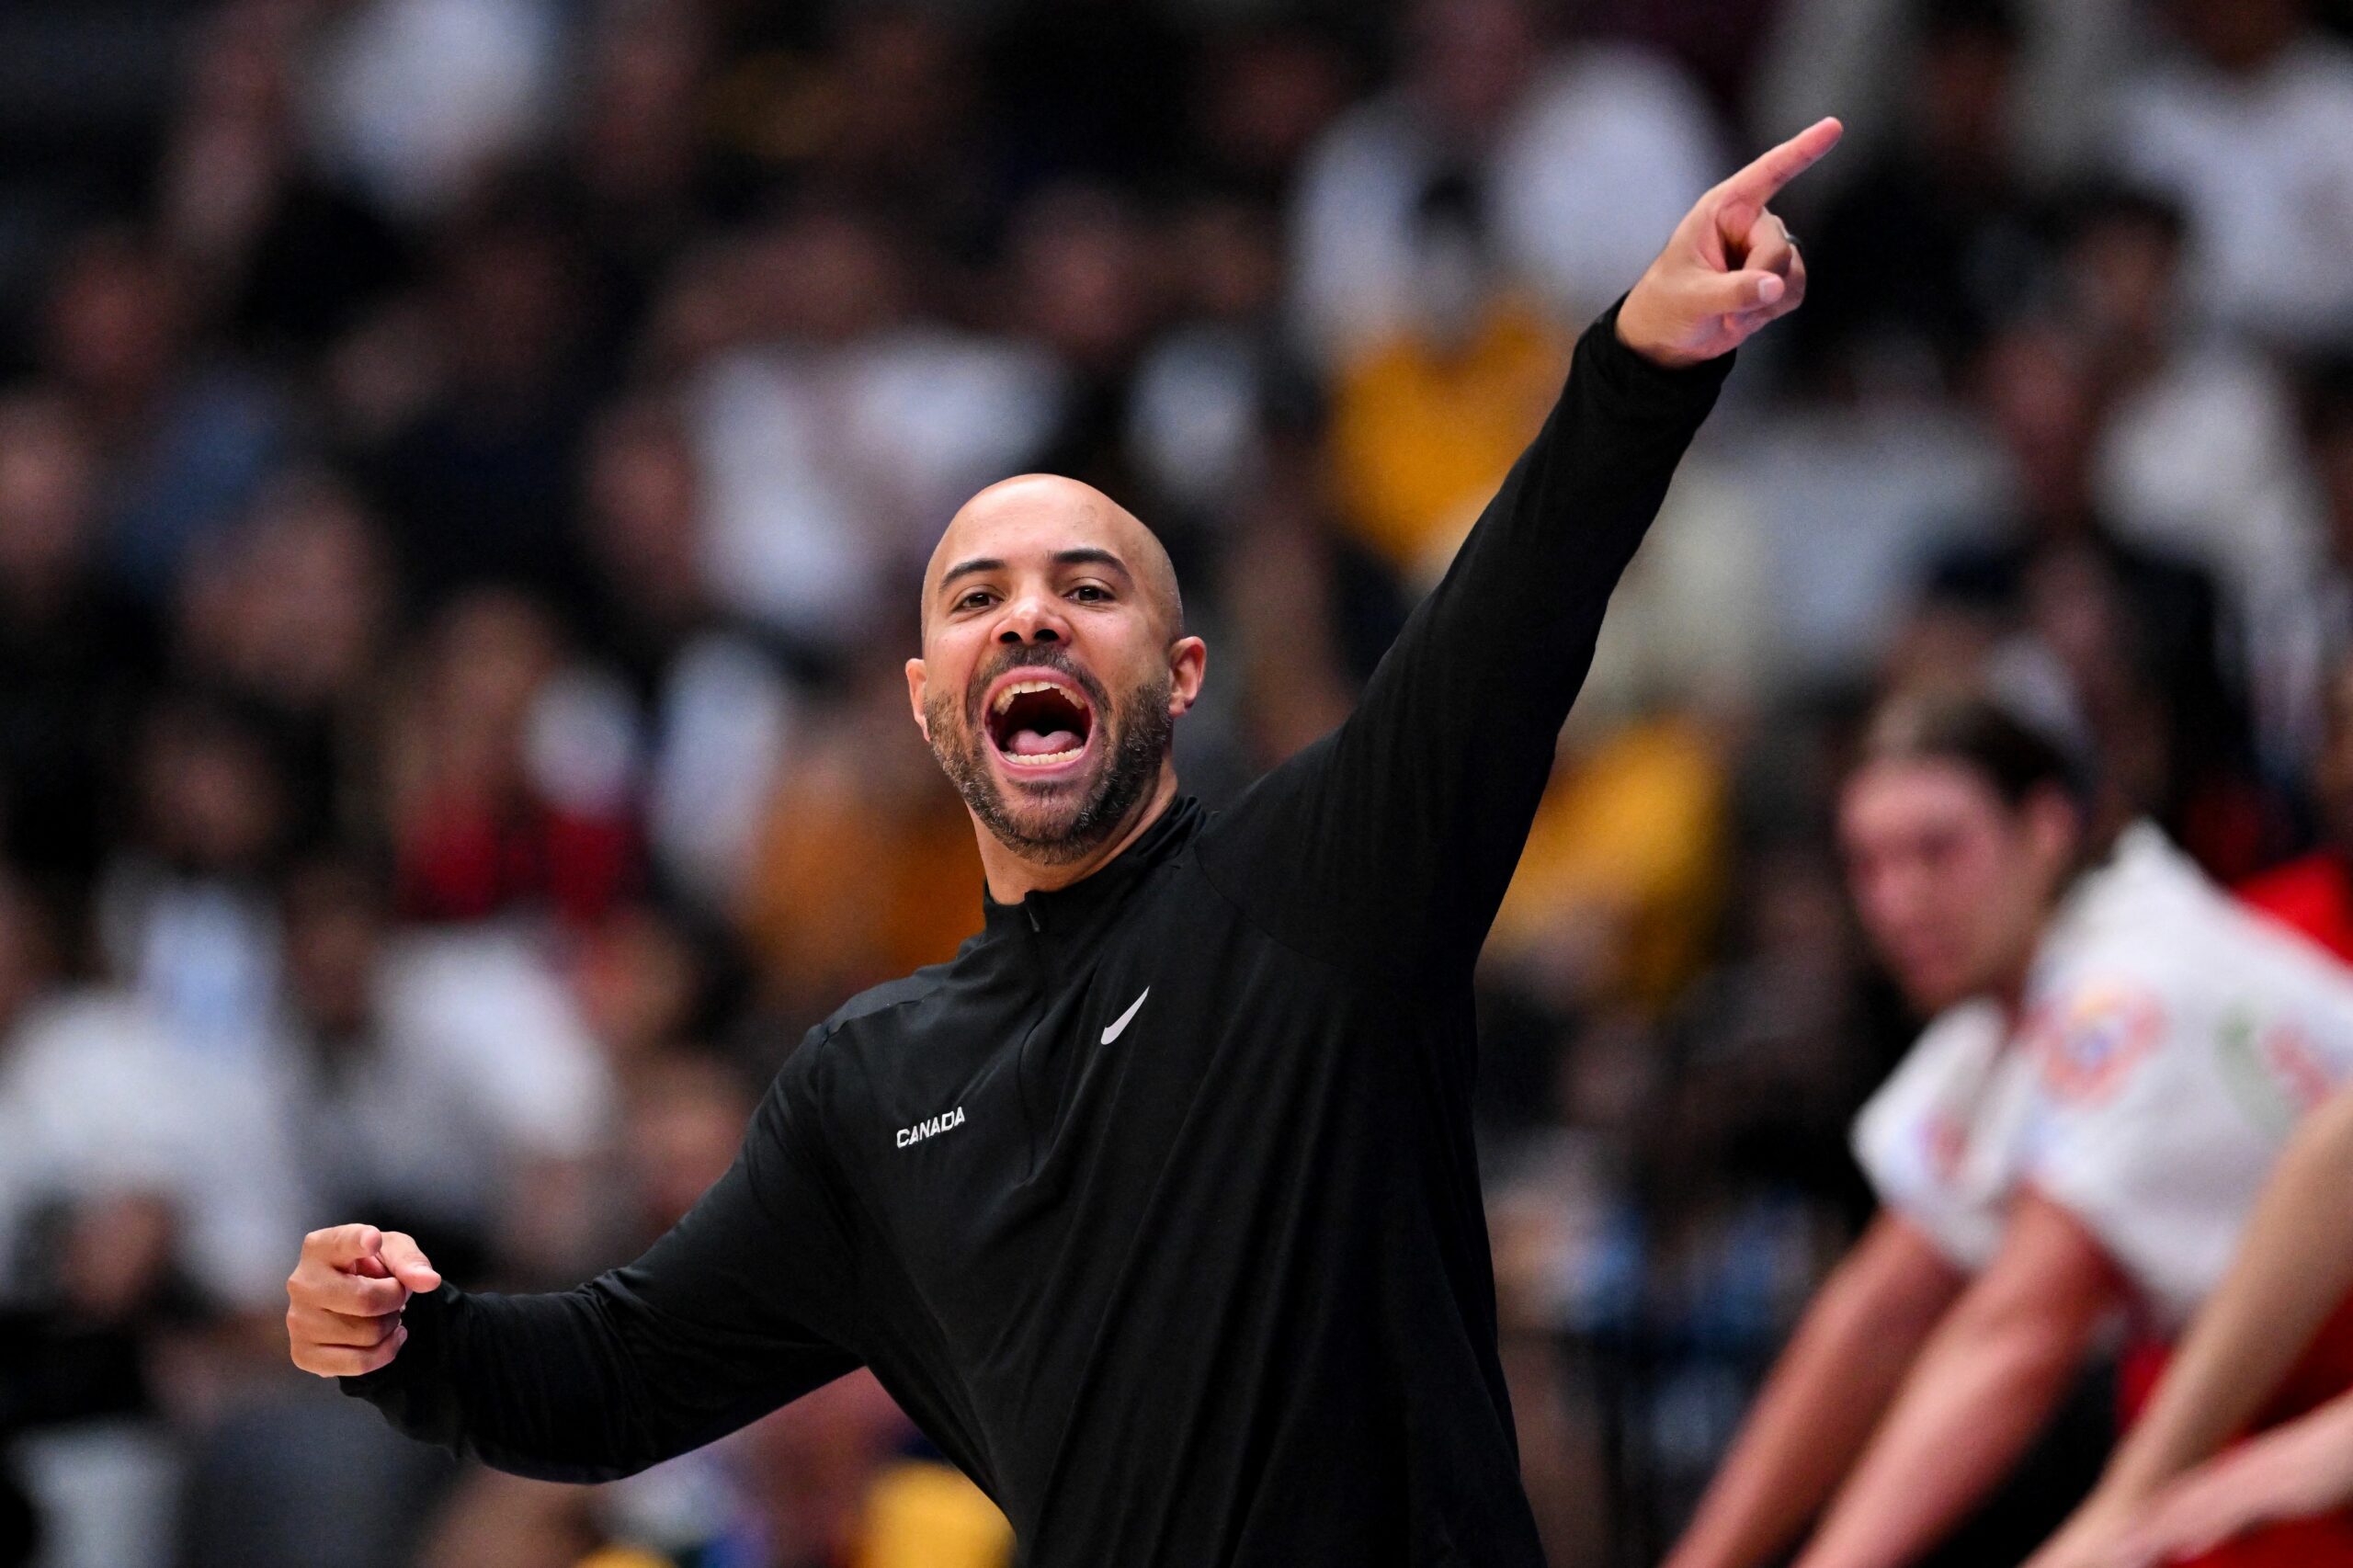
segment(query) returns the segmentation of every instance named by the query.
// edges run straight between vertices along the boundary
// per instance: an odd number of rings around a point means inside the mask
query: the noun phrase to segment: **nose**
[[[1069,628],[1060,612],[1058,601],[1047,596],[1030,592],[1007,604],[997,634],[997,641],[1006,645],[1062,642],[1069,641]]]

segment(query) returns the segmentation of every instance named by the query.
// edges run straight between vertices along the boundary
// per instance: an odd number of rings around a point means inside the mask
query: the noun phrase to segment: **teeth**
[[[1085,749],[1081,746],[1052,753],[1026,756],[1004,752],[1000,753],[1009,764],[1023,767],[1043,767],[1066,762],[1078,756]]]
[[[1029,693],[1053,691],[1063,689],[1055,683],[1043,680],[1029,680],[1013,683],[1001,689],[993,705],[993,712],[1003,713],[1017,697]]]

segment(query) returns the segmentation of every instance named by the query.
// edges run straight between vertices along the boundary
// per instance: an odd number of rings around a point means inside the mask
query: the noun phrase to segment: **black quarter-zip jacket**
[[[998,905],[951,961],[864,993],[808,1035],[764,1097],[733,1168],[641,1259],[567,1292],[510,1297],[442,1290],[410,1300],[407,1345],[386,1369],[345,1383],[405,1430],[529,1476],[610,1479],[705,1443],[862,1364],[1009,1516],[1029,1568],[1275,1568],[1541,1564],[1497,1352],[1494,1288],[1471,1131],[1473,961],[1515,867],[1607,603],[1729,366],[1663,370],[1617,341],[1614,309],[1582,337],[1563,399],[1339,729],[1267,774],[1224,812],[1177,801],[1107,868],[1067,888]]]

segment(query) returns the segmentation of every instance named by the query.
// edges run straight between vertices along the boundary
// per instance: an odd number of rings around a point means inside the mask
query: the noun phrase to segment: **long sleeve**
[[[853,1263],[839,1207],[815,1151],[798,1134],[782,1077],[756,1114],[735,1164],[683,1220],[637,1260],[569,1291],[533,1295],[464,1294],[449,1286],[411,1299],[404,1316],[411,1336],[392,1364],[368,1376],[342,1380],[345,1391],[376,1404],[399,1429],[521,1475],[575,1482],[615,1479],[709,1442],[856,1368]]]
[[[1229,896],[1279,937],[1338,962],[1461,967],[1472,960],[1507,887],[1551,769],[1557,735],[1590,665],[1607,600],[1663,501],[1677,464],[1715,401],[1732,358],[1677,371],[1656,367],[1618,341],[1614,306],[1580,338],[1563,395],[1469,536],[1443,580],[1416,609],[1344,724],[1262,778],[1217,824],[1204,846],[1204,866]]]

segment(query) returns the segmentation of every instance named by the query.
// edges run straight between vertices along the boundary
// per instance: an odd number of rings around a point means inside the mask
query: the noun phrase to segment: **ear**
[[[1186,636],[1173,644],[1170,652],[1171,681],[1170,712],[1172,717],[1182,716],[1198,699],[1205,680],[1207,651],[1205,642],[1198,636]]]
[[[2032,852],[2039,866],[2054,880],[2062,878],[2078,852],[2084,829],[2082,815],[2076,804],[2063,790],[2052,785],[2035,790],[2024,802],[2023,813]]]
[[[930,739],[925,700],[927,686],[927,674],[924,659],[910,658],[904,666],[912,713],[918,729],[927,743]]]

